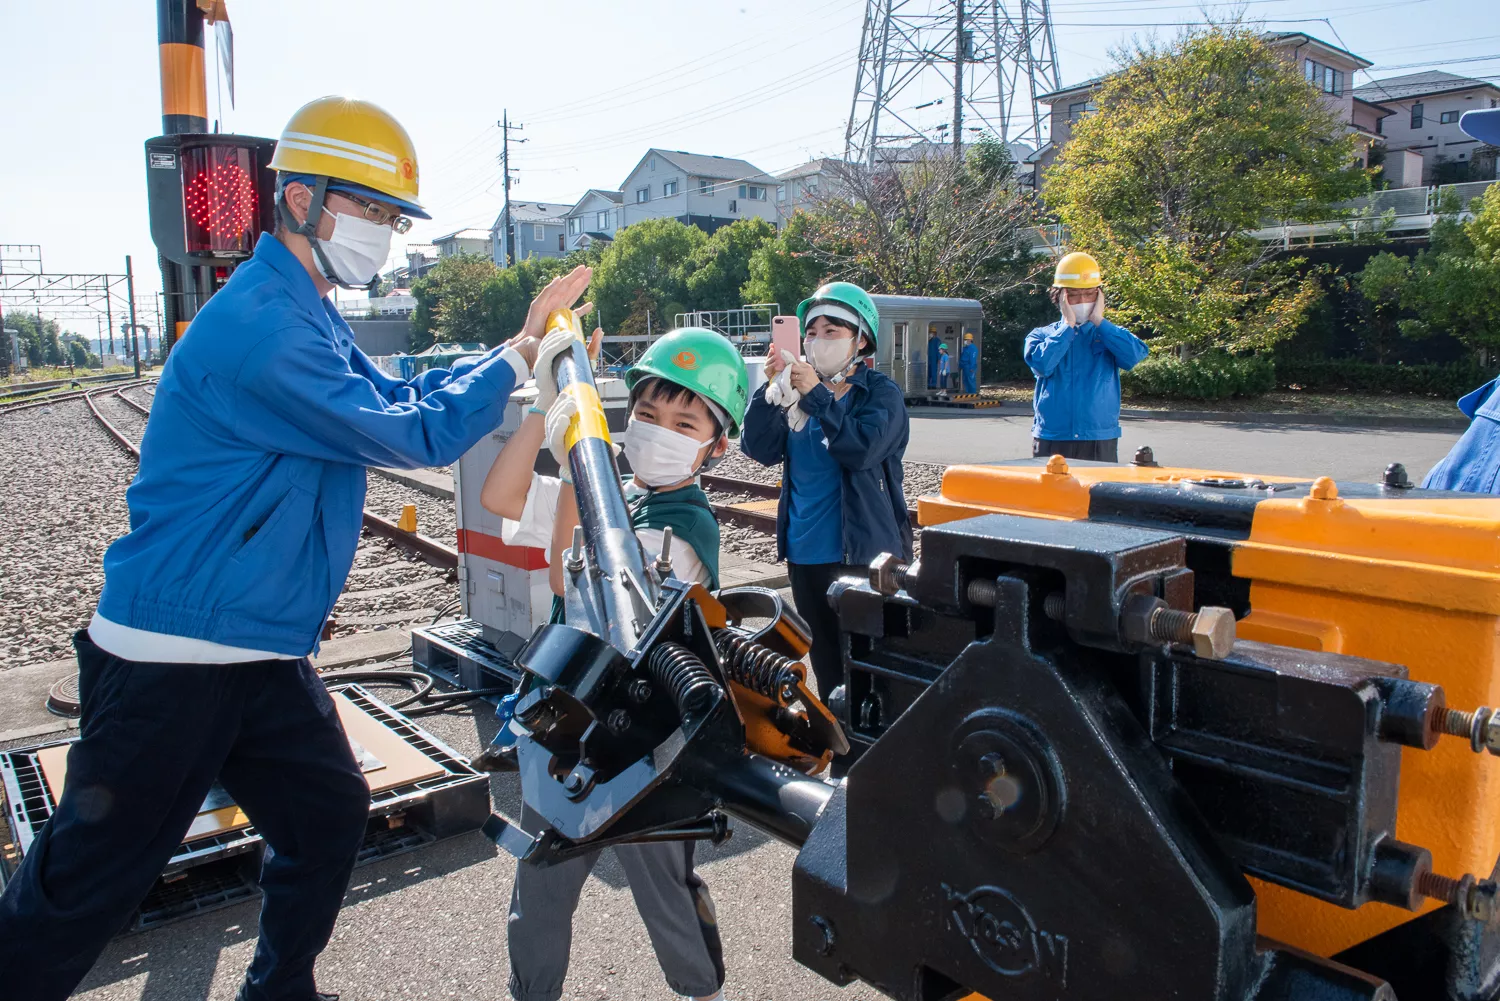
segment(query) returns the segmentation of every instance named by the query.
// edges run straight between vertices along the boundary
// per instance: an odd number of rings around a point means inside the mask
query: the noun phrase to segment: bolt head
[[[1046,467],[1046,473],[1054,475],[1064,475],[1068,473],[1069,469],[1065,457],[1058,454],[1053,454],[1048,460]]]
[[[869,580],[872,588],[884,596],[893,596],[900,590],[901,578],[907,569],[898,555],[886,553],[879,555],[869,566]]]
[[[615,709],[609,714],[606,724],[610,731],[618,735],[627,731],[631,725],[629,714],[623,709]]]
[[[575,772],[571,772],[565,779],[563,784],[566,791],[570,793],[575,793],[583,788],[584,782],[582,776]]]
[[[1331,501],[1338,498],[1338,490],[1335,482],[1331,477],[1324,476],[1316,478],[1310,490],[1310,499],[1324,501]]]
[[[1215,606],[1205,606],[1199,610],[1194,619],[1192,630],[1192,639],[1195,655],[1207,659],[1221,659],[1229,655],[1235,642],[1235,618],[1231,609]]]

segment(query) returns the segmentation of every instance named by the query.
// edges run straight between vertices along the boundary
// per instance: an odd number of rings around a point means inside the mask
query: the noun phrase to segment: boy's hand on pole
[[[578,411],[577,403],[571,395],[557,396],[548,408],[545,425],[545,440],[559,467],[559,476],[565,484],[572,482],[566,437],[569,428]]]
[[[565,329],[557,329],[548,334],[541,340],[533,369],[538,395],[536,406],[540,409],[548,410],[557,398],[557,389],[555,375],[553,369],[556,358],[570,350],[576,339],[571,332]]]

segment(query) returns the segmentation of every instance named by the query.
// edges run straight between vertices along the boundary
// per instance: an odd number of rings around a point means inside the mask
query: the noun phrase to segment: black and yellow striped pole
[[[561,329],[571,330],[575,340],[571,350],[558,356],[554,364],[558,394],[571,397],[578,406],[566,436],[569,465],[578,506],[583,552],[571,552],[566,568],[586,618],[575,619],[570,608],[569,624],[583,626],[624,653],[633,650],[653,615],[658,598],[657,580],[648,572],[645,554],[635,533],[625,498],[601,399],[594,384],[590,362],[580,326],[571,309],[552,312],[547,325],[548,333]]]
[[[163,134],[205,133],[209,131],[206,90],[204,36],[204,13],[194,0],[157,0],[158,37],[160,65]]]

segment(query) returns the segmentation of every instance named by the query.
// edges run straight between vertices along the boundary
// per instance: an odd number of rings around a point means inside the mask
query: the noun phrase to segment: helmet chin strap
[[[370,282],[364,285],[351,285],[340,279],[328,259],[316,235],[317,229],[325,210],[325,203],[330,177],[319,176],[314,187],[306,220],[299,224],[292,213],[283,193],[277,198],[276,207],[282,223],[291,231],[307,239],[323,277],[332,284],[349,291],[363,291],[372,297],[378,287],[379,275],[375,275]]]

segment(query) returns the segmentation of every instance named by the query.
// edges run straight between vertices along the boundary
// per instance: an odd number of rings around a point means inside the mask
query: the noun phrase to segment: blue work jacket
[[[1120,369],[1130,370],[1150,352],[1145,342],[1106,319],[1097,325],[1089,321],[1075,328],[1060,320],[1033,330],[1027,335],[1022,357],[1035,374],[1033,437],[1046,440],[1099,440],[1120,438]]]
[[[902,391],[887,375],[860,364],[848,378],[852,398],[846,406],[837,406],[833,392],[820,383],[796,405],[818,420],[826,437],[828,452],[839,464],[842,474],[842,559],[845,564],[866,565],[883,553],[899,554],[909,561],[912,555],[912,532],[903,489],[904,471],[902,461],[909,436],[909,420]],[[795,473],[787,465],[788,426],[782,409],[765,401],[765,384],[754,393],[743,423],[741,446],[747,456],[765,465],[783,464],[777,520],[778,560],[785,560],[788,535],[790,480]]]
[[[415,467],[449,465],[498,424],[518,378],[527,377],[526,364],[508,348],[404,383],[386,376],[355,346],[350,328],[318,291],[302,265],[278,239],[264,234],[254,254],[196,316],[164,366],[141,447],[140,470],[127,492],[130,532],[112,544],[104,556],[105,582],[98,609],[103,618],[134,628],[301,657],[311,652],[346,579],[360,536],[367,466]]]
[[[1500,394],[1496,394],[1497,379],[1462,397],[1456,405],[1471,420],[1471,424],[1451,450],[1427,475],[1422,484],[1424,488],[1492,494],[1500,494]]]

